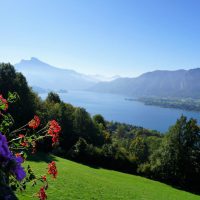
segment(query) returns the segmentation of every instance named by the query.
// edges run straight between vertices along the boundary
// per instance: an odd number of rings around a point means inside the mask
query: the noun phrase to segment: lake
[[[154,106],[144,105],[143,103],[135,101],[128,101],[124,99],[128,97],[125,96],[110,94],[99,93],[84,91],[68,91],[68,93],[59,93],[60,97],[64,102],[69,103],[73,105],[85,108],[91,115],[100,114],[107,120],[112,121],[116,121],[130,124],[144,127],[145,128],[156,130],[163,132],[168,130],[169,126],[173,125],[176,121],[182,114],[190,118],[192,117],[196,119],[200,122],[200,113],[196,112],[179,110],[180,109],[164,108]],[[43,99],[46,98],[47,94],[39,94]]]

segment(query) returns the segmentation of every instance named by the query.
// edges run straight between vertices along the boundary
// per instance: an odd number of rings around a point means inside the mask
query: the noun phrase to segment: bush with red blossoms
[[[42,176],[36,176],[33,172],[29,165],[26,170],[21,164],[26,160],[26,156],[25,152],[30,149],[34,154],[36,151],[36,147],[37,141],[48,137],[52,137],[52,145],[59,142],[59,136],[61,129],[58,123],[54,120],[49,121],[46,126],[40,129],[40,119],[36,114],[28,123],[21,127],[11,132],[9,130],[13,124],[13,120],[11,116],[7,111],[10,103],[14,103],[17,99],[17,93],[9,93],[7,100],[0,93],[0,192],[0,199],[16,199],[13,193],[16,189],[25,190],[27,182],[33,181],[34,186],[38,180],[43,183],[39,191],[36,195],[40,200],[46,200],[47,196],[46,191],[48,187],[48,183],[46,175]],[[56,164],[53,160],[48,166],[47,174],[49,174],[56,178],[57,172]]]

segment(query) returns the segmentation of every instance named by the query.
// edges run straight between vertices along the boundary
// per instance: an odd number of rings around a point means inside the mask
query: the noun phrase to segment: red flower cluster
[[[52,135],[56,133],[59,133],[61,131],[61,127],[59,126],[58,122],[57,122],[54,120],[53,120],[49,122],[49,128],[48,132],[51,136]]]
[[[43,187],[41,187],[40,190],[37,195],[40,200],[46,200],[47,198],[46,191],[45,193],[45,188]]]
[[[3,108],[2,108],[5,112],[8,108],[8,103],[6,99],[5,100],[1,94],[0,96],[0,106],[4,105],[3,106]]]
[[[18,137],[19,138],[23,141],[20,142],[20,145],[24,147],[28,147],[29,146],[28,141],[25,140],[25,135],[23,134],[19,134]]]
[[[24,138],[25,137],[24,134],[19,134],[18,137],[20,138]]]
[[[57,174],[58,174],[56,166],[56,164],[53,160],[52,162],[48,164],[48,174],[54,175],[53,176],[53,178],[56,178]]]
[[[38,116],[36,114],[34,117],[28,124],[29,127],[34,129],[38,128],[38,127],[40,124],[40,120]]]
[[[37,197],[41,200],[46,200],[47,198],[46,191],[48,188],[48,183],[46,175],[42,175],[44,176],[41,176],[40,180],[45,183],[44,184],[43,186],[42,186],[37,194]],[[55,177],[56,179],[57,174],[58,174],[55,161],[52,161],[52,162],[48,164],[48,174],[52,175],[54,179]]]
[[[49,122],[49,125],[48,134],[52,136],[52,140],[53,144],[57,143],[58,142],[59,134],[60,130],[61,132],[61,128],[58,123],[54,120],[53,120]]]

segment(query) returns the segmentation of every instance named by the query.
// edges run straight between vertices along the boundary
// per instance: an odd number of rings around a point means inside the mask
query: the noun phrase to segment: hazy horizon
[[[123,1],[119,0],[103,1],[93,1],[89,0],[83,1],[69,1],[60,0],[55,2],[34,0],[27,1],[23,0],[17,1],[0,1],[0,5],[2,9],[0,13],[1,34],[0,41],[0,62],[10,62],[13,64],[17,63],[22,59],[30,59],[30,57],[35,57],[54,66],[68,69],[72,69],[78,72],[86,74],[95,74],[107,76],[119,75],[125,77],[135,77],[145,72],[157,70],[171,70],[196,68],[200,67],[200,62],[199,58],[200,46],[199,36],[200,32],[199,11],[200,2],[196,0],[188,1],[175,0],[165,1],[154,0],[150,1],[144,0]]]
[[[118,77],[118,76],[122,78],[134,78],[138,77],[143,74],[145,73],[152,72],[159,70],[166,71],[174,71],[185,70],[189,70],[198,68],[199,67],[194,68],[190,68],[186,69],[182,68],[178,69],[179,68],[170,70],[166,69],[153,69],[149,71],[146,71],[140,74],[133,76],[129,74],[130,75],[125,76],[119,75],[121,74],[116,74],[110,75],[110,76],[106,74],[107,75],[103,74],[88,74],[83,71],[84,72],[80,72],[75,69],[71,68],[67,68],[62,66],[56,66],[52,65],[52,64],[40,59],[40,58],[35,57],[31,57],[27,59],[21,59],[19,62],[15,63],[10,63],[13,65],[19,64],[20,62],[24,60],[25,61],[31,61],[32,59],[36,59],[43,63],[47,64],[53,67],[60,69],[73,70],[78,73],[81,73],[85,75],[96,76],[100,76],[109,78],[110,77]]]

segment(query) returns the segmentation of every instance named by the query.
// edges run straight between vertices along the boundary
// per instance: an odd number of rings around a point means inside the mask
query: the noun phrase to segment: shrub
[[[14,121],[11,115],[7,111],[10,104],[16,101],[17,97],[17,93],[9,93],[7,100],[0,94],[0,189],[1,193],[0,195],[1,199],[16,199],[13,191],[17,189],[21,190],[25,190],[27,182],[33,181],[33,186],[38,181],[42,182],[42,186],[39,191],[36,195],[39,199],[44,200],[47,198],[46,191],[48,187],[48,184],[46,175],[42,176],[35,176],[29,165],[26,170],[22,167],[22,163],[26,160],[26,151],[30,149],[32,150],[32,154],[36,152],[36,145],[38,141],[43,139],[47,137],[51,137],[52,143],[54,145],[58,144],[59,135],[61,128],[58,123],[54,120],[49,121],[46,126],[40,129],[40,119],[36,114],[33,119],[24,125],[10,132],[11,125],[13,127]],[[53,160],[48,166],[48,172],[46,172],[54,177],[52,178],[56,178],[57,172],[56,164]]]

